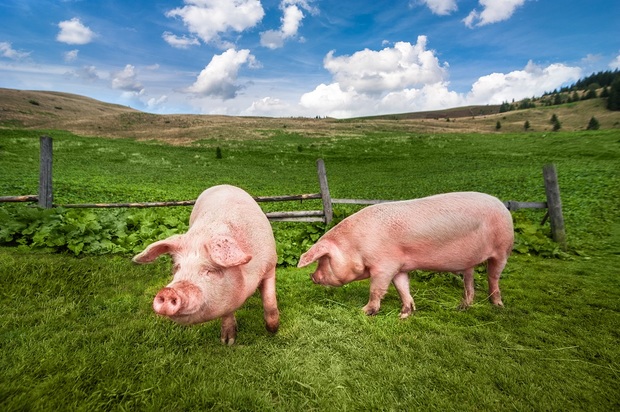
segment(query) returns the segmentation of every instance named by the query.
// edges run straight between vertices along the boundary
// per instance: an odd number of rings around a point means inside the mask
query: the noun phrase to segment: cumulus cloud
[[[479,78],[467,93],[458,93],[450,89],[447,79],[448,64],[441,65],[433,51],[426,50],[426,37],[420,36],[415,46],[405,42],[397,43],[393,46],[377,51],[365,49],[350,56],[334,57],[333,51],[327,54],[323,65],[332,74],[333,80],[330,84],[322,83],[313,90],[302,95],[298,103],[308,115],[316,115],[338,117],[352,117],[375,114],[396,113],[431,110],[477,104],[500,104],[504,102],[538,95],[579,79],[582,73],[582,69],[561,64],[538,65],[530,61],[523,69],[506,73],[492,73]]]
[[[58,24],[60,31],[56,37],[57,41],[69,44],[75,44],[82,45],[90,43],[96,35],[91,29],[84,25],[82,23],[79,18],[74,18],[70,20],[63,21]]]
[[[475,8],[463,21],[467,27],[478,27],[506,20],[510,18],[516,10],[524,4],[526,0],[478,0],[483,9],[480,13]]]
[[[268,48],[273,49],[279,48],[283,46],[285,40],[297,36],[298,31],[304,16],[302,9],[312,14],[318,13],[318,10],[312,6],[306,0],[283,0],[280,4],[280,9],[284,12],[281,20],[281,28],[278,30],[269,30],[261,33],[261,45]]]
[[[232,48],[219,55],[215,55],[210,62],[201,72],[198,76],[194,84],[187,88],[186,92],[204,96],[213,96],[221,98],[225,100],[235,98],[242,86],[237,83],[238,73],[241,67],[246,65],[252,68],[259,67],[258,63],[253,55],[251,55],[249,50],[245,49],[238,51]]]
[[[266,97],[253,102],[250,107],[243,112],[243,115],[252,116],[273,116],[277,117],[282,115],[284,113],[290,108],[288,104],[277,98],[270,97]]]
[[[609,63],[609,67],[612,69],[620,69],[620,53],[616,58]]]
[[[133,65],[127,64],[124,69],[118,72],[112,73],[112,88],[121,90],[127,92],[138,94],[144,94],[144,89],[142,85],[137,78],[137,73],[135,68]]]
[[[499,73],[493,73],[479,78],[472,86],[467,98],[469,104],[501,104],[502,102],[539,95],[546,91],[554,90],[566,83],[579,80],[582,73],[581,68],[567,66],[563,64],[552,64],[546,67],[539,66],[530,61],[523,70],[514,71],[507,74]]]
[[[66,63],[70,63],[76,60],[78,56],[79,50],[75,49],[64,53],[64,60]]]
[[[0,42],[0,56],[14,60],[20,60],[29,56],[31,52],[24,52],[15,50],[10,42]]]
[[[425,4],[434,14],[439,15],[447,15],[454,12],[458,9],[456,0],[420,0],[422,4]]]
[[[198,39],[194,37],[181,36],[177,36],[169,32],[164,32],[162,36],[167,43],[173,47],[181,49],[187,49],[192,46],[201,45]]]
[[[241,32],[255,26],[264,17],[264,11],[259,0],[184,0],[185,6],[169,10],[165,15],[172,18],[180,18],[189,31],[207,43],[214,43],[222,46],[227,44],[219,39],[220,33],[225,33],[230,31]]]
[[[339,83],[344,90],[352,88],[361,93],[368,94],[378,94],[403,89],[408,87],[441,81],[445,75],[445,68],[441,66],[433,51],[426,50],[427,36],[419,36],[415,45],[408,42],[398,42],[392,47],[387,47],[379,51],[365,49],[350,56],[334,57],[334,51],[330,51],[324,59],[324,66],[333,76],[335,82]]]

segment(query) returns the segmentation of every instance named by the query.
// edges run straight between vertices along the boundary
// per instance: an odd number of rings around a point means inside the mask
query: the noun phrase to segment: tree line
[[[604,71],[596,73],[579,80],[570,86],[566,86],[552,92],[546,92],[540,97],[527,98],[520,101],[511,103],[503,102],[498,110],[501,113],[514,110],[519,110],[533,108],[538,105],[545,106],[550,106],[597,98],[603,98],[607,99],[607,109],[615,111],[620,110],[620,71],[618,69],[611,71]]]

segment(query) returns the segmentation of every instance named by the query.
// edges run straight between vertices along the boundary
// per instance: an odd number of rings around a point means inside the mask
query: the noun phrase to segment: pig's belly
[[[451,242],[441,245],[435,245],[428,247],[409,248],[403,251],[402,261],[403,263],[402,271],[421,270],[441,271],[450,272],[460,272],[484,262],[492,256],[492,250],[479,241],[473,240],[461,240],[463,241]]]

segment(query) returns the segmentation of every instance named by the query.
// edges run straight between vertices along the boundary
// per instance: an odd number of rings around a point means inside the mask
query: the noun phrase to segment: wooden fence
[[[281,202],[285,201],[322,200],[322,210],[267,212],[267,217],[272,221],[307,222],[319,222],[330,223],[333,218],[333,204],[344,204],[367,205],[396,201],[390,200],[332,198],[330,194],[325,165],[323,159],[317,159],[317,171],[319,186],[319,193],[262,197],[253,197],[258,202]],[[0,202],[37,202],[39,207],[46,208],[61,206],[67,208],[135,208],[182,206],[193,206],[196,200],[161,202],[70,204],[58,205],[53,203],[52,169],[53,159],[53,140],[47,136],[40,136],[40,160],[39,195],[5,196],[0,198]],[[543,167],[543,176],[547,202],[531,202],[509,201],[503,202],[510,211],[522,209],[547,209],[542,225],[549,219],[553,238],[564,250],[566,246],[566,239],[558,179],[555,165],[549,164]]]

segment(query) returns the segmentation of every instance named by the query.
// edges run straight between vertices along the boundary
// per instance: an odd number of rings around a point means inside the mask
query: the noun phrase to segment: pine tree
[[[589,122],[588,127],[587,125],[587,130],[597,130],[600,128],[600,124],[598,120],[594,117],[592,117]]]
[[[501,127],[501,122],[499,121],[497,121],[495,129],[498,130],[500,130],[502,126]]]
[[[528,131],[530,127],[530,123],[529,120],[526,120],[524,124],[524,130],[527,131]]]
[[[608,100],[607,101],[607,107],[609,110],[616,111],[620,110],[620,76],[618,76],[613,82],[610,87]]]

